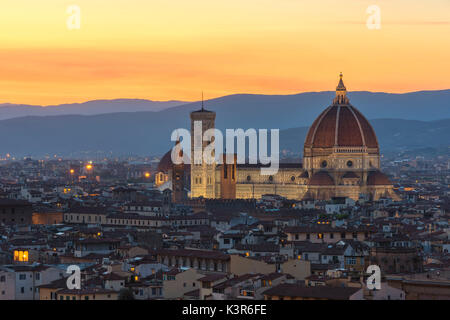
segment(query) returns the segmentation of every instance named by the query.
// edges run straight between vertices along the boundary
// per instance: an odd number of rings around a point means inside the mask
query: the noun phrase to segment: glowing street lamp
[[[150,178],[150,174],[151,175],[149,172],[145,172],[144,176],[145,174],[145,178]]]

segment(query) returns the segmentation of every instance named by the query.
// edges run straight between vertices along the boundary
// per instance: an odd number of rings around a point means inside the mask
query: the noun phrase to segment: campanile
[[[208,141],[203,141],[203,135],[206,130],[215,128],[215,119],[216,115],[215,112],[204,109],[203,100],[201,109],[190,113],[191,125],[191,198],[199,197],[210,198],[215,198],[215,175],[216,163],[207,164],[203,159],[203,152],[205,148],[210,142]],[[195,135],[196,128],[201,134],[201,141],[200,138],[200,134],[197,138]]]

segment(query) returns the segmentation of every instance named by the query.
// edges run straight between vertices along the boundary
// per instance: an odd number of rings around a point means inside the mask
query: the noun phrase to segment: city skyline
[[[288,303],[273,300],[306,300],[290,307],[308,306],[310,300],[450,300],[450,39],[449,0],[384,0],[66,0],[3,0],[0,12],[0,188],[0,301],[50,301],[66,308],[61,314],[52,308],[52,314],[64,319],[68,301],[141,300],[145,308],[176,316],[220,318],[235,316],[277,319],[286,315]],[[327,308],[333,318],[341,309]]]

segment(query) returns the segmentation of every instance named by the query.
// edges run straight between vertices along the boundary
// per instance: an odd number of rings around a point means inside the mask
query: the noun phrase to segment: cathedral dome
[[[157,172],[169,173],[167,172],[172,168],[173,164],[171,157],[171,154],[172,150],[169,150],[161,159],[159,163],[157,168]]]
[[[325,171],[319,171],[312,176],[308,184],[314,186],[331,186],[335,184],[331,176]]]
[[[349,103],[349,99],[346,95],[346,89],[343,83],[341,73],[341,78],[338,86],[336,89],[336,95],[332,105],[322,112],[310,128],[304,144],[305,148],[320,148],[343,147],[359,147],[378,148],[378,142],[374,130],[366,118],[354,107]]]
[[[367,185],[373,186],[376,185],[390,185],[392,184],[389,180],[387,176],[379,171],[374,171],[370,173],[367,179]]]
[[[171,149],[162,157],[159,163],[157,168],[157,172],[162,172],[167,174],[172,168],[173,168],[174,164],[172,160],[172,153],[173,149]],[[182,148],[179,152],[179,156],[183,158],[184,166],[190,166],[190,160],[188,156],[184,154]],[[176,144],[180,143],[181,142],[177,141]]]

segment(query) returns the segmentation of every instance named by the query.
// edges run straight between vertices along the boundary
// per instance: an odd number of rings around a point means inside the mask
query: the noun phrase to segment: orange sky
[[[139,98],[158,100],[198,100],[203,89],[206,99],[234,93],[288,94],[309,91],[334,90],[339,72],[343,72],[348,90],[401,92],[450,88],[450,0],[416,0],[198,0],[2,0],[0,14],[0,102],[39,104],[44,105],[85,101],[94,99]],[[375,3],[381,8],[381,30],[370,30],[366,27],[367,7]],[[65,9],[73,3],[81,8],[81,29],[69,30],[65,24],[69,16]]]

